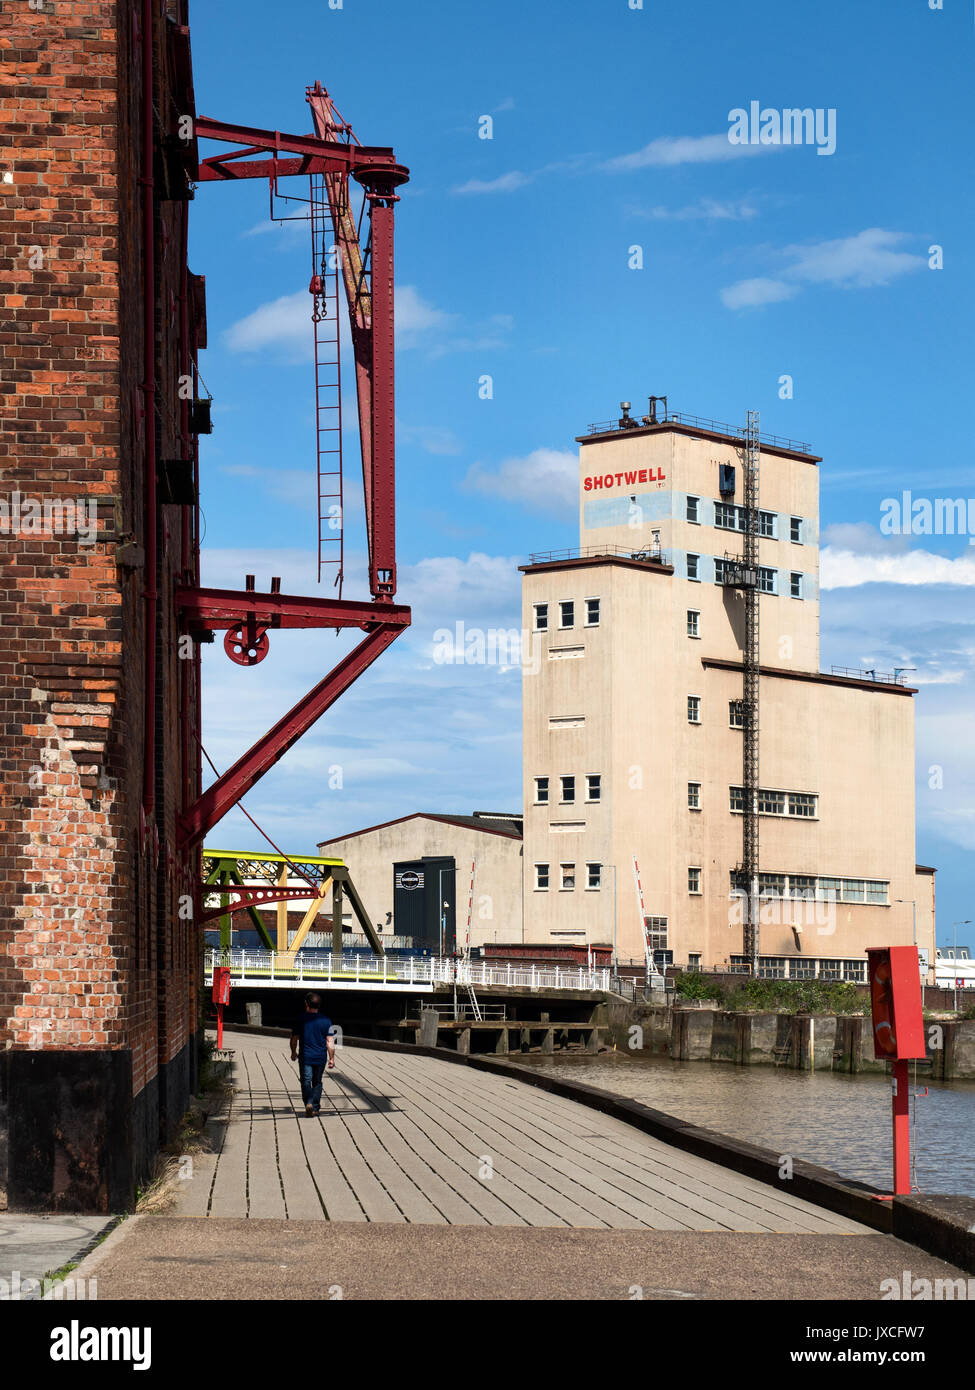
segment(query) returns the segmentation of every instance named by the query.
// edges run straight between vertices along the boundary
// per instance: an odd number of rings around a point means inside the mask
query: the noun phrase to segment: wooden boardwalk
[[[523,1083],[419,1055],[348,1047],[339,1049],[337,1071],[325,1075],[321,1117],[306,1118],[286,1039],[233,1034],[235,1093],[227,1122],[218,1126],[216,1152],[194,1158],[193,1178],[182,1183],[173,1216],[423,1224],[835,1235],[872,1234],[867,1228],[788,1194],[671,1147],[615,1119]]]

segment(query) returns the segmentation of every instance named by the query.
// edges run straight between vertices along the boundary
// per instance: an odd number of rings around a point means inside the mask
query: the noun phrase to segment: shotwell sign
[[[645,485],[650,483],[663,484],[666,480],[666,476],[662,468],[638,469],[583,477],[583,491],[588,492],[641,484]]]

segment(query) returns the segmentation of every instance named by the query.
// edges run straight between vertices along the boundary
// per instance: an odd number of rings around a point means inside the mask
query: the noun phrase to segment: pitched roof
[[[392,820],[318,842],[319,847],[330,845],[415,819],[425,819],[516,840],[522,840],[522,816],[518,814],[503,817],[485,813],[469,815],[415,812]]]

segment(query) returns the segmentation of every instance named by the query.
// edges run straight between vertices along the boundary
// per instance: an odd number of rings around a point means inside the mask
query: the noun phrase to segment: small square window
[[[549,887],[549,863],[535,863],[535,888],[538,890],[547,890]]]
[[[744,702],[741,700],[733,700],[729,702],[729,723],[732,728],[744,728]]]
[[[793,543],[802,543],[802,519],[797,517],[790,517],[790,538]]]
[[[599,889],[601,886],[601,863],[587,863],[587,881],[586,885],[588,889]]]
[[[696,895],[700,895],[702,891],[701,886],[701,867],[688,867],[688,893]]]
[[[700,966],[702,957],[701,952],[688,952],[688,963],[691,968],[695,968]]]
[[[545,777],[537,777],[534,779],[535,787],[535,805],[541,805],[549,803],[549,779],[546,775]]]
[[[586,778],[586,800],[592,802],[598,802],[601,798],[601,774],[588,774]]]
[[[687,718],[690,723],[698,724],[702,721],[700,715],[701,697],[688,695],[687,700]]]
[[[699,524],[699,498],[695,496],[688,496],[686,499],[686,520],[692,523]]]
[[[694,810],[701,810],[701,784],[697,782],[690,782],[687,784],[688,804],[688,808]]]
[[[699,581],[699,564],[700,558],[699,554],[687,553],[687,576],[689,580]]]
[[[798,599],[802,598],[802,573],[790,572],[790,589],[791,597]]]
[[[691,638],[700,638],[700,612],[696,610],[687,610],[686,618],[687,630],[687,636]]]
[[[586,626],[592,626],[599,625],[600,619],[600,598],[588,598],[586,601]]]
[[[575,801],[575,775],[564,775],[560,777],[561,799],[562,803],[571,803]]]
[[[562,890],[574,890],[575,886],[575,863],[562,863],[560,866],[560,881]]]
[[[548,630],[548,611],[549,605],[546,603],[539,603],[534,605],[534,630],[538,632],[543,632]]]
[[[560,628],[571,628],[574,624],[574,601],[562,601],[559,606],[560,610]]]

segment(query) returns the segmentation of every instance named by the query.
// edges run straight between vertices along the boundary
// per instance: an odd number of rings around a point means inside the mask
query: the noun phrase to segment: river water
[[[765,1066],[742,1067],[712,1062],[685,1062],[618,1051],[591,1056],[521,1056],[518,1063],[601,1088],[688,1121],[790,1156],[818,1163],[846,1177],[891,1190],[891,1080],[884,1075],[802,1072]],[[916,1162],[914,1187],[922,1193],[975,1194],[975,1082],[929,1083],[923,1080],[911,1089],[919,1094],[911,1106],[917,1129],[912,1128],[912,1157]]]

